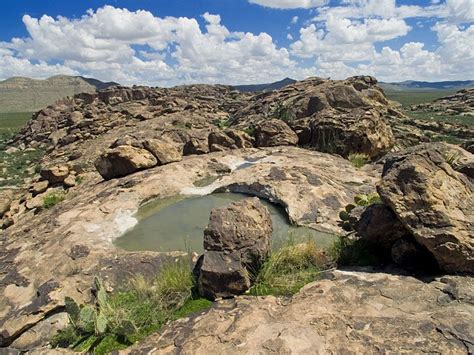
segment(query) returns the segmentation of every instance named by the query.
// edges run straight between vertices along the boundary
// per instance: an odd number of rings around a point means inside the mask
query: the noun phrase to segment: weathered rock
[[[270,215],[266,207],[256,197],[232,203],[226,207],[213,209],[211,212],[209,224],[204,233],[204,253],[197,265],[195,270],[201,295],[213,299],[220,297],[229,297],[243,293],[251,287],[250,273],[257,271],[269,255],[271,246],[272,223]]]
[[[43,181],[39,181],[35,183],[31,186],[30,191],[35,195],[42,193],[46,191],[49,185],[49,182],[45,180]]]
[[[286,303],[275,297],[242,297],[218,302],[211,309],[196,316],[173,322],[130,349],[125,350],[123,354],[173,354],[177,353],[192,354],[329,354],[419,353],[465,354],[474,351],[474,326],[472,319],[474,308],[474,282],[472,278],[451,276],[425,280],[412,277],[372,271],[336,271],[323,274],[320,280],[307,285]]]
[[[84,118],[82,112],[78,111],[74,111],[69,115],[68,120],[71,125],[76,125],[83,121]]]
[[[210,133],[208,139],[209,145],[209,149],[211,152],[218,151],[235,149],[242,148],[252,148],[253,146],[252,138],[247,134],[245,132],[228,129],[224,131],[215,131]]]
[[[394,213],[387,205],[378,203],[379,204],[373,204],[365,208],[356,224],[355,229],[360,236],[369,243],[380,247],[389,251],[395,241],[409,234],[409,233]]]
[[[208,142],[197,138],[196,138],[191,137],[185,144],[183,148],[183,155],[193,155],[197,154],[197,155],[210,153],[209,152]]]
[[[409,236],[396,240],[393,244],[390,252],[393,262],[405,268],[417,270],[418,272],[423,271],[433,272],[437,270],[437,264],[432,255],[423,247],[418,244],[411,236]]]
[[[171,143],[164,140],[148,139],[143,142],[143,147],[147,150],[152,153],[154,157],[158,160],[158,165],[163,165],[175,162],[182,161],[182,155],[175,146]]]
[[[63,182],[64,186],[68,188],[76,186],[76,176],[74,175],[69,175]]]
[[[291,145],[296,145],[298,142],[298,136],[284,121],[276,119],[272,119],[274,120],[269,120],[262,123],[257,126],[255,131],[256,143],[256,147],[280,146]]]
[[[363,153],[375,158],[379,157],[390,150],[394,144],[394,137],[388,121],[394,118],[405,117],[391,102],[387,100],[381,88],[376,85],[377,81],[371,77],[354,77],[341,81],[337,81],[318,78],[310,78],[293,84],[274,92],[263,95],[256,95],[250,100],[250,104],[235,113],[235,120],[242,126],[262,123],[270,117],[280,118],[286,120],[299,136],[299,145],[310,145],[316,149],[321,151],[338,154],[346,157],[352,153]]]
[[[430,103],[415,105],[412,106],[411,109],[416,111],[433,112],[440,112],[443,114],[459,115],[470,116],[474,116],[474,88],[458,90],[455,94],[444,97],[439,98]]]
[[[107,152],[98,158],[95,163],[95,167],[102,177],[107,180],[113,178],[127,175],[143,169],[151,168],[158,163],[156,158],[147,150],[128,146],[120,146]]]
[[[385,164],[381,183],[378,187],[378,191],[383,201],[394,211],[398,218],[414,237],[419,244],[425,247],[434,257],[442,270],[449,272],[474,272],[474,208],[473,183],[467,176],[454,170],[449,163],[454,163],[449,156],[459,148],[440,143],[420,145],[388,157]]]
[[[48,181],[50,184],[54,184],[61,183],[66,179],[70,172],[68,167],[64,165],[60,165],[62,166],[54,166],[43,168],[41,169],[40,174],[43,179]]]
[[[12,201],[12,197],[11,193],[7,192],[4,192],[0,194],[0,218],[3,217],[4,214],[10,210],[10,208]]]

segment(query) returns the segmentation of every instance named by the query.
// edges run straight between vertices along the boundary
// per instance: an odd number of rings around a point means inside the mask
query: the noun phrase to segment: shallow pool
[[[127,250],[135,251],[139,250],[160,251],[175,251],[180,250],[201,252],[203,248],[203,232],[208,223],[211,209],[227,205],[232,202],[250,197],[242,194],[232,193],[215,193],[204,196],[194,196],[190,197],[182,196],[154,201],[141,207],[136,216],[139,221],[137,225],[115,241],[116,245]],[[283,208],[262,200],[269,210],[272,218],[273,226],[273,232],[272,241],[275,248],[282,245],[290,240],[299,241],[305,241],[312,237],[320,247],[328,247],[333,241],[335,236],[304,227],[299,227],[291,225]]]

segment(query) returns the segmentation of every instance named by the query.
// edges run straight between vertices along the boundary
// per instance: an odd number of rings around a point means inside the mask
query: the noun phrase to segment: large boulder
[[[271,120],[265,121],[258,125],[255,131],[256,143],[257,147],[281,146],[292,145],[296,145],[298,142],[298,136],[284,121],[277,119],[273,119]]]
[[[40,172],[41,177],[45,180],[52,184],[62,183],[69,175],[70,172],[68,167],[64,165],[60,165],[62,166],[54,166],[42,168]]]
[[[147,150],[130,146],[119,146],[101,155],[95,162],[95,166],[100,175],[106,180],[127,175],[135,172],[139,170],[150,168],[157,165],[158,162],[156,158]]]
[[[211,152],[217,151],[228,150],[243,148],[253,148],[253,143],[252,139],[246,132],[228,129],[224,131],[215,131],[210,133],[208,138],[209,148]]]
[[[147,150],[152,153],[157,160],[159,165],[163,165],[175,162],[182,161],[182,155],[180,151],[171,143],[164,140],[148,139],[143,142],[143,147]]]
[[[197,264],[195,270],[199,291],[202,296],[212,299],[220,297],[229,297],[243,293],[250,288],[251,284],[250,274],[256,272],[261,266],[270,253],[271,249],[272,221],[268,209],[256,198],[251,198],[232,203],[228,206],[214,209],[211,212],[209,224],[204,233],[204,252]]]
[[[414,147],[388,157],[384,165],[382,180],[378,187],[378,191],[383,201],[393,210],[397,217],[412,235],[419,244],[423,246],[432,254],[441,270],[448,272],[474,272],[474,209],[473,182],[464,174],[455,170],[456,164],[456,155],[460,148],[439,143],[437,144],[426,144]],[[469,153],[465,152],[463,159],[469,158]],[[470,160],[474,159],[471,153]]]
[[[208,140],[203,140],[195,137],[192,137],[188,139],[184,145],[183,150],[183,155],[198,155],[210,153],[209,152]]]
[[[245,106],[234,114],[234,121],[243,126],[257,125],[271,117],[285,119],[298,135],[300,145],[309,145],[319,151],[338,154],[346,157],[352,153],[363,153],[375,159],[382,156],[392,148],[395,142],[394,136],[389,123],[404,116],[391,101],[387,100],[382,89],[378,86],[375,78],[368,76],[358,76],[342,80],[330,80],[316,77],[303,80],[272,92],[253,96],[250,104]]]

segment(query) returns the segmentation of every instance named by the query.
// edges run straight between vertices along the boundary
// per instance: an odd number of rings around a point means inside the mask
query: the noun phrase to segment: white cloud
[[[216,83],[246,83],[267,82],[289,76],[298,79],[314,75],[338,78],[359,74],[371,74],[386,82],[410,79],[437,80],[474,78],[474,23],[474,0],[451,0],[427,6],[397,6],[395,0],[343,0],[340,6],[309,10],[316,14],[315,22],[301,26],[298,37],[288,31],[285,37],[292,42],[288,48],[280,47],[268,33],[233,32],[227,28],[218,14],[203,13],[204,27],[195,18],[179,17],[158,17],[147,11],[131,11],[108,6],[92,11],[77,19],[43,16],[37,19],[25,14],[23,21],[28,33],[27,38],[15,38],[8,42],[0,42],[0,78],[15,76],[47,77],[58,74],[82,75],[129,84],[144,84],[166,86],[191,82]],[[423,31],[431,31],[438,41],[437,46],[426,47],[423,43],[404,38],[411,29],[404,19],[416,17],[417,26],[424,26]],[[264,5],[282,8],[286,6],[310,8],[327,1],[251,0]],[[397,38],[408,42],[391,49],[385,42]],[[291,24],[300,22],[298,16],[293,16]]]
[[[251,33],[231,32],[221,24],[221,16],[208,13],[202,14],[206,24],[203,32],[196,19],[181,17],[159,18],[147,11],[132,11],[106,6],[95,11],[90,11],[79,19],[70,19],[63,17],[54,18],[47,16],[36,19],[26,15],[22,18],[30,37],[22,39],[14,38],[10,43],[0,43],[1,55],[17,59],[38,69],[35,76],[43,76],[54,68],[96,77],[101,79],[118,81],[125,84],[146,83],[153,85],[169,85],[186,82],[217,82],[226,83],[264,81],[271,79],[279,79],[296,64],[291,59],[287,49],[277,47],[271,36],[265,33],[255,35]],[[49,62],[62,63],[55,66],[44,67]],[[16,66],[18,74],[22,73],[21,68]],[[39,60],[42,64],[32,65]],[[0,71],[0,76],[7,76]]]
[[[330,1],[328,0],[247,0],[251,3],[267,7],[281,9],[286,9],[307,8],[305,9],[313,8],[325,5]]]

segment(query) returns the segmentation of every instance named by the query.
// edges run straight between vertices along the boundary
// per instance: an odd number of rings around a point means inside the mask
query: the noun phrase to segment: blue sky
[[[474,0],[173,0],[129,0],[91,1],[24,0],[2,2],[0,14],[0,80],[12,76],[26,76],[42,78],[57,74],[83,75],[130,84],[144,84],[165,86],[195,82],[218,83],[245,83],[268,82],[288,76],[300,79],[310,76],[342,78],[352,75],[371,74],[384,81],[419,80],[474,80]]]

